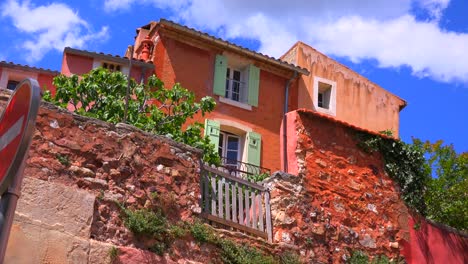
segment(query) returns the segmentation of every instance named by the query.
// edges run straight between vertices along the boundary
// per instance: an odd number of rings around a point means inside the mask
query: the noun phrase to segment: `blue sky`
[[[468,1],[458,0],[340,0],[317,1],[299,0],[280,1],[262,0],[255,1],[193,0],[83,0],[79,1],[33,0],[2,0],[0,4],[0,59],[34,66],[60,70],[63,48],[67,46],[119,55],[123,55],[127,45],[132,44],[136,28],[161,18],[167,18],[234,42],[245,47],[278,57],[298,40],[302,40],[353,69],[384,88],[406,100],[409,104],[401,113],[400,132],[403,140],[410,141],[412,136],[433,141],[439,139],[454,144],[457,151],[468,151],[468,17]]]

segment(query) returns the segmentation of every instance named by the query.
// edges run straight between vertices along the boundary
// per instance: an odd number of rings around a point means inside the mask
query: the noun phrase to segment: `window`
[[[223,120],[219,121],[207,119],[205,121],[205,135],[209,138],[211,143],[217,148],[220,156],[226,158],[224,164],[235,166],[239,164],[237,161],[241,161],[247,163],[257,166],[260,166],[261,156],[261,135],[252,131],[248,128],[229,120]]]
[[[229,59],[228,57],[221,55],[216,55],[214,83],[213,88],[213,93],[220,96],[219,98],[221,102],[231,104],[246,109],[251,110],[251,106],[258,106],[259,80],[260,72],[259,68],[249,63],[245,60],[237,58],[233,58]]]
[[[336,115],[336,83],[330,80],[314,76],[314,91],[313,104],[316,111],[331,115]]]
[[[18,81],[10,80],[9,80],[7,84],[7,89],[10,90],[15,90],[16,86],[20,83]]]
[[[319,81],[318,88],[318,106],[325,109],[330,109],[330,101],[331,95],[332,85],[326,83],[320,82]]]
[[[102,67],[109,70],[110,71],[121,71],[121,67],[120,65],[106,62],[103,62],[102,65]]]
[[[226,80],[225,95],[226,98],[236,101],[240,101],[244,102],[245,94],[245,89],[246,87],[245,82],[242,81],[241,76],[241,71],[235,69],[227,68]]]
[[[224,165],[232,166],[233,167],[237,167],[237,161],[240,160],[240,143],[241,141],[239,136],[232,134],[227,132],[221,131],[219,137],[218,147],[219,155],[220,157],[225,158],[224,161]]]

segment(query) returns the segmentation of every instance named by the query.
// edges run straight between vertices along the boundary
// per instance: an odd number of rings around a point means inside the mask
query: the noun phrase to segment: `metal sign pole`
[[[3,163],[0,163],[0,167],[4,174],[0,175],[0,193],[1,197],[0,202],[0,263],[3,263],[11,227],[13,220],[18,199],[20,195],[21,187],[27,154],[31,143],[35,128],[35,123],[41,99],[40,92],[40,88],[36,80],[27,78],[18,84],[14,93],[12,94],[3,114],[0,118],[0,157]]]
[[[24,170],[25,163],[23,162],[20,168],[17,172],[16,176],[8,190],[2,195],[0,202],[0,263],[4,263],[3,262],[7,247],[7,245],[12,224],[18,199],[19,199],[21,188],[21,184],[23,179],[22,175]],[[26,155],[24,159],[26,161]]]

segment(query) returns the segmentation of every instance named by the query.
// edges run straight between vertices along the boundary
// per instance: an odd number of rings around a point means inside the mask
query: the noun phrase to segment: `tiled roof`
[[[44,73],[54,75],[59,75],[60,73],[60,72],[49,69],[39,68],[27,65],[16,64],[16,63],[4,61],[0,61],[0,67],[3,67],[20,69],[28,71]]]
[[[152,24],[156,24],[156,28],[161,27],[166,28],[167,27],[171,29],[189,34],[195,37],[198,37],[206,41],[209,41],[229,49],[240,52],[246,55],[254,58],[258,60],[261,60],[288,70],[295,71],[305,75],[309,75],[309,71],[307,69],[299,67],[289,63],[261,53],[248,49],[238,45],[216,37],[189,27],[181,25],[171,21],[165,19],[161,19],[158,23],[149,23]]]
[[[106,54],[102,52],[91,52],[91,51],[75,49],[70,47],[66,47],[63,52],[66,53],[78,55],[95,58],[99,58],[105,60],[118,63],[128,63],[129,60],[128,57],[122,57],[118,55]],[[147,68],[154,68],[154,64],[146,62],[142,60],[138,60],[134,58],[132,60],[132,64],[136,66],[141,66]]]
[[[363,132],[374,135],[384,138],[396,140],[395,138],[388,136],[384,134],[380,133],[356,126],[344,121],[340,120],[337,119],[329,115],[323,114],[319,112],[308,109],[302,108],[301,108],[296,111],[299,113],[305,113],[303,114],[311,115],[337,123],[344,126],[358,131]]]

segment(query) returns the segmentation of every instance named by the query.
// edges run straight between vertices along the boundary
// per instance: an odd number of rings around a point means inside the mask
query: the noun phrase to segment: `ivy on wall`
[[[425,188],[428,175],[425,170],[425,159],[422,151],[418,147],[411,144],[407,144],[403,141],[362,133],[358,133],[358,146],[368,153],[379,152],[383,156],[386,172],[397,183],[400,188],[401,197],[408,206],[417,212],[425,216],[426,214],[426,206],[424,198]],[[388,135],[388,132],[382,133]]]

